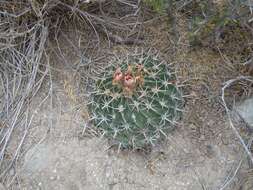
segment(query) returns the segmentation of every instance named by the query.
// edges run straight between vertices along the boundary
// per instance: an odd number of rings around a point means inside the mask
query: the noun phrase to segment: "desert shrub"
[[[167,0],[144,0],[144,3],[151,7],[152,9],[159,13],[161,13],[165,11],[166,7],[167,7],[170,0],[169,1]]]
[[[253,40],[252,32],[252,28],[250,18],[252,5],[248,5],[248,1],[242,0],[233,0],[229,1],[224,1],[223,4],[211,4],[207,7],[205,3],[201,5],[195,5],[199,8],[199,12],[194,12],[189,18],[189,39],[192,46],[204,46],[209,47],[216,50],[218,49],[222,52],[228,55],[231,59],[239,61],[244,61],[249,59],[252,55],[252,38]]]
[[[147,0],[143,1],[159,13],[167,13],[169,17],[173,17],[174,25],[171,27],[175,27],[177,23],[175,15],[179,13],[187,19],[188,25],[188,38],[191,46],[195,48],[202,46],[211,48],[216,51],[218,50],[225,54],[233,60],[241,62],[246,61],[252,57],[253,41],[252,43],[253,35],[252,19],[253,5],[249,0],[228,0],[218,1],[196,0],[191,1],[183,0],[170,0],[166,1],[160,0]]]

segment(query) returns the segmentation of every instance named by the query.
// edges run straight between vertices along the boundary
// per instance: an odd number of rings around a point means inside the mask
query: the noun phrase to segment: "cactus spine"
[[[154,145],[159,140],[164,138],[174,127],[177,122],[181,117],[183,102],[181,93],[177,86],[177,81],[175,73],[172,68],[157,59],[157,56],[153,55],[142,54],[134,56],[128,58],[115,66],[111,66],[105,70],[100,79],[96,81],[95,91],[92,94],[92,99],[89,105],[89,111],[93,122],[96,127],[102,130],[104,135],[122,148],[132,148],[136,149],[143,148],[148,145]]]

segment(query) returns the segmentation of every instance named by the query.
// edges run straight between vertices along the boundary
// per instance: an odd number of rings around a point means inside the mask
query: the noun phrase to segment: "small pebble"
[[[200,140],[205,140],[205,136],[203,134],[200,136]]]

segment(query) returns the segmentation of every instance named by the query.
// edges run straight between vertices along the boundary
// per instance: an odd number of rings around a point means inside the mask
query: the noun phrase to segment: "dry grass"
[[[51,74],[54,68],[50,65],[51,43],[53,40],[57,45],[55,55],[60,57],[64,60],[63,51],[70,50],[59,47],[58,36],[64,36],[64,27],[70,24],[73,24],[73,32],[80,32],[84,27],[89,28],[88,33],[95,35],[95,40],[89,44],[93,49],[97,48],[103,39],[107,38],[109,42],[113,41],[117,43],[136,43],[131,31],[139,25],[137,18],[139,9],[136,1],[126,5],[124,1],[105,1],[107,2],[93,1],[89,2],[83,1],[59,0],[24,0],[20,1],[14,0],[0,1],[0,87],[0,106],[1,110],[0,115],[1,126],[0,129],[0,181],[6,181],[10,169],[15,167],[20,157],[22,157],[22,147],[29,132],[34,115],[40,108],[46,100],[51,99],[53,91]],[[43,84],[47,86],[43,100],[37,107],[36,111],[31,112],[31,103]],[[77,63],[76,68],[81,67],[87,58],[85,55],[86,51],[81,49],[80,46],[74,49],[81,61]],[[15,145],[15,152],[10,152],[8,147],[13,146],[13,138],[17,138],[20,142]],[[113,11],[119,7],[118,14],[111,18],[109,10]],[[72,90],[67,83],[65,86],[68,94],[72,97]],[[126,36],[120,37],[114,33],[118,31],[123,31]],[[73,46],[72,42],[66,37],[69,47]],[[80,45],[83,39],[78,38]],[[10,181],[15,180],[15,176]]]

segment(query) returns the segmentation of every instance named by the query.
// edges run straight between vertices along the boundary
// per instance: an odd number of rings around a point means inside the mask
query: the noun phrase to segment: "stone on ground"
[[[247,99],[238,105],[237,104],[236,110],[244,120],[248,125],[249,123],[249,125],[253,130],[253,97],[252,97],[248,99]]]

